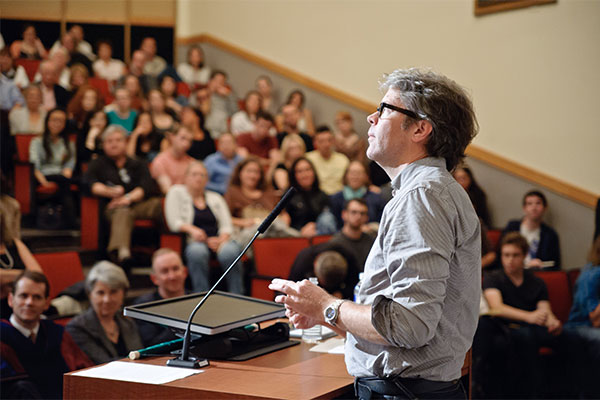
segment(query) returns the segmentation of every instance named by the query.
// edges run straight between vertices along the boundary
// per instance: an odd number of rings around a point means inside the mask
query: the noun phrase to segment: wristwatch
[[[342,299],[338,299],[328,306],[324,311],[324,315],[325,321],[329,324],[336,327],[336,323],[339,315],[339,309],[342,303],[343,303],[347,300]]]

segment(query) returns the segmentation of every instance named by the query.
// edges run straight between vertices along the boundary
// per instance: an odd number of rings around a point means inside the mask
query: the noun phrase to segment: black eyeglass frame
[[[391,109],[391,110],[399,112],[407,116],[417,120],[421,120],[422,118],[420,117],[414,112],[410,110],[402,108],[383,102],[382,102],[377,109],[378,114],[378,118],[381,118],[381,115],[384,109],[387,108]]]

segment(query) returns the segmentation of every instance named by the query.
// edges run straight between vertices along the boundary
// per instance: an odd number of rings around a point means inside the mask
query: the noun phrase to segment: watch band
[[[326,322],[335,327],[339,316],[339,310],[342,304],[348,300],[342,299],[338,299],[328,306],[325,311],[326,315],[325,316]],[[330,317],[328,317],[327,312],[328,310],[332,310],[334,314]]]

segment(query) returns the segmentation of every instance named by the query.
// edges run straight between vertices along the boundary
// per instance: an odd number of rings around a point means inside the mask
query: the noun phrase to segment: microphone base
[[[191,357],[187,360],[184,360],[179,357],[172,359],[168,360],[166,364],[168,366],[184,368],[189,368],[196,369],[204,367],[209,365],[209,361],[204,358],[197,358]]]

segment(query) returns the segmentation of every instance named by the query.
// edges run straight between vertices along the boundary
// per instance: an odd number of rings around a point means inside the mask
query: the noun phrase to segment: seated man
[[[134,220],[138,218],[152,218],[160,224],[162,216],[162,207],[160,198],[151,198],[150,195],[153,188],[153,182],[147,167],[145,163],[128,157],[126,153],[126,131],[118,125],[110,125],[102,135],[102,140],[104,155],[92,160],[85,175],[93,195],[100,197],[105,208],[104,214],[110,224],[110,234],[108,246],[109,257],[116,263],[126,264],[131,257],[130,246]]]
[[[209,181],[205,189],[215,191],[224,196],[227,189],[231,175],[236,165],[242,160],[242,156],[238,155],[238,150],[234,136],[230,133],[224,133],[219,139],[217,146],[218,151],[206,157],[204,163],[209,175]]]
[[[228,119],[238,110],[237,97],[228,84],[227,79],[227,75],[224,71],[218,70],[214,70],[212,74],[207,86],[210,97],[210,107],[208,112],[205,116],[205,128],[209,131],[212,138],[217,139],[224,133],[228,131]]]
[[[87,356],[82,352],[62,326],[41,318],[42,314],[50,305],[48,280],[42,273],[25,270],[16,280],[7,300],[13,311],[9,321],[3,320],[0,324],[1,368],[2,384],[0,385],[2,398],[62,398],[63,391],[62,385],[64,373],[94,365]]]
[[[561,331],[561,323],[552,312],[545,283],[531,271],[524,268],[524,261],[529,248],[526,239],[516,232],[510,232],[503,238],[500,247],[503,270],[492,271],[485,276],[483,282],[483,295],[489,306],[489,316],[481,316],[473,344],[474,368],[473,366],[474,397],[502,398],[506,396],[533,397],[539,396],[542,369],[539,363],[539,349],[543,346],[556,346],[556,337]]]
[[[194,159],[186,153],[191,148],[193,137],[191,132],[185,126],[180,126],[177,131],[169,136],[170,147],[160,153],[155,157],[150,166],[150,171],[152,176],[157,182],[162,193],[166,195],[170,187],[175,184],[183,184],[186,170],[190,164]]]
[[[158,77],[158,76],[167,66],[165,59],[157,55],[157,44],[155,39],[151,37],[147,37],[143,39],[141,44],[140,49],[145,55],[147,60],[144,66],[144,74],[154,77]]]
[[[320,189],[328,195],[333,195],[343,189],[343,177],[349,162],[348,158],[344,155],[334,150],[334,136],[328,126],[321,126],[317,128],[314,138],[314,144],[315,150],[307,153],[306,158],[312,162],[314,166],[320,182]]]
[[[59,79],[60,67],[51,61],[44,61],[40,64],[39,68],[42,96],[43,106],[45,110],[50,110],[57,107],[66,108],[69,99],[69,95],[65,88],[64,88],[58,84]]]
[[[137,50],[132,53],[131,60],[128,67],[129,71],[129,74],[136,76],[138,78],[140,86],[145,97],[149,92],[149,91],[157,87],[157,81],[155,76],[149,75],[144,72],[147,61],[146,54],[141,50]],[[126,75],[118,82],[120,86],[125,83]]]
[[[138,304],[177,297],[182,296],[188,293],[184,287],[188,269],[184,266],[180,256],[174,250],[167,248],[162,248],[153,253],[152,259],[152,272],[150,277],[157,289],[151,293],[145,294],[135,299],[133,303]],[[155,323],[151,323],[136,319],[140,336],[145,347],[177,339],[177,336],[167,327]]]
[[[259,110],[256,115],[255,127],[253,131],[248,133],[240,134],[237,139],[237,143],[240,149],[240,154],[244,156],[251,154],[259,157],[262,165],[268,165],[278,159],[279,155],[277,140],[268,134],[274,123],[273,117],[267,112]]]
[[[332,237],[331,242],[340,244],[346,247],[354,256],[357,262],[357,267],[360,272],[364,271],[364,266],[367,258],[375,239],[375,235],[371,233],[365,233],[365,227],[368,221],[368,205],[363,199],[352,199],[346,203],[342,212],[342,219],[344,223],[342,229]]]
[[[284,138],[289,135],[296,134],[300,136],[304,142],[307,151],[313,151],[313,142],[312,137],[305,132],[299,131],[298,125],[301,115],[301,113],[297,106],[291,104],[283,105],[281,113],[283,126],[281,131],[277,133],[277,138],[280,148]]]
[[[560,269],[561,263],[559,240],[558,236],[554,229],[544,223],[543,218],[548,206],[546,198],[543,193],[534,190],[526,193],[523,199],[523,207],[524,217],[520,220],[511,220],[504,229],[503,236],[509,232],[519,232],[526,238],[529,245],[529,251],[526,255],[525,262],[525,268],[531,268]]]

